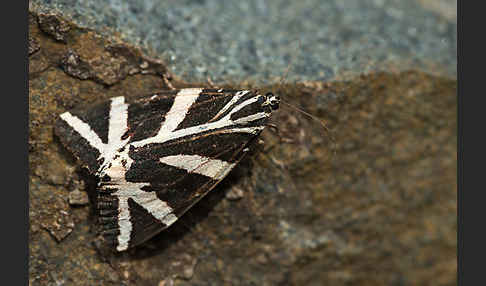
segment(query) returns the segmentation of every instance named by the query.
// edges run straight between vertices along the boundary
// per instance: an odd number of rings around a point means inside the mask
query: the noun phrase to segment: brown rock
[[[38,14],[38,20],[40,29],[47,34],[51,36],[58,41],[66,42],[66,37],[70,30],[70,24],[57,15],[53,14]]]

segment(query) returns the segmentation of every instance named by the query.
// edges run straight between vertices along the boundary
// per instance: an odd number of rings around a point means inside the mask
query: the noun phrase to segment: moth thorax
[[[275,110],[279,108],[280,98],[278,95],[274,95],[273,93],[269,92],[270,93],[266,93],[264,97],[265,99],[262,105],[265,106],[270,106],[272,110]]]

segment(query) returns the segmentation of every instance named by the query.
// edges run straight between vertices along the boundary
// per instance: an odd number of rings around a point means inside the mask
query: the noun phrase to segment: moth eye
[[[127,139],[130,135],[128,131],[124,133],[121,138],[123,140]]]
[[[266,94],[265,96],[261,96],[259,97],[257,102],[260,104],[264,104],[266,100],[267,96],[266,98]]]
[[[104,175],[101,179],[102,182],[107,182],[111,181],[111,177],[107,175]]]

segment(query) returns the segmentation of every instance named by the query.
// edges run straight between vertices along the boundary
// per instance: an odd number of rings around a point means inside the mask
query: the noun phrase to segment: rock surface
[[[205,81],[209,75],[215,83],[221,84],[231,81],[249,80],[253,82],[270,83],[283,76],[290,60],[292,68],[287,76],[291,82],[302,81],[349,79],[363,72],[394,69],[405,70],[418,67],[428,72],[443,76],[456,77],[457,53],[457,39],[456,0],[335,0],[327,1],[317,0],[295,1],[289,0],[267,1],[256,0],[242,1],[221,1],[215,0],[193,1],[165,1],[155,0],[135,1],[113,0],[103,1],[81,0],[31,0],[32,5],[43,11],[59,10],[81,25],[87,26],[109,35],[116,34],[133,44],[139,44],[149,55],[163,59],[174,74],[185,80]]]
[[[317,62],[302,70],[306,63],[299,56],[294,73],[304,80],[291,84],[258,85],[263,90],[272,90],[288,102],[325,121],[328,131],[316,121],[284,105],[272,118],[279,131],[278,135],[269,129],[264,132],[262,150],[241,163],[222,183],[171,227],[139,248],[120,254],[100,253],[96,245],[95,220],[90,205],[69,206],[69,194],[84,184],[87,190],[92,190],[92,181],[53,135],[52,124],[59,113],[74,107],[120,95],[129,96],[167,87],[161,77],[169,72],[164,65],[121,41],[78,26],[78,21],[48,14],[49,5],[43,4],[43,12],[33,9],[29,17],[29,142],[30,186],[29,285],[360,285],[432,285],[456,285],[456,146],[456,96],[457,82],[452,71],[455,64],[455,45],[447,44],[447,52],[430,55],[433,38],[419,44],[424,35],[417,31],[415,45],[424,47],[413,52],[397,42],[398,50],[389,49],[390,57],[399,57],[396,63],[378,60],[386,72],[376,72],[374,68],[361,70],[361,64],[347,66],[337,60],[329,63],[337,72],[327,77],[328,69],[319,64],[330,58],[303,44],[303,53]],[[364,4],[337,4],[331,1],[322,6],[354,11],[363,8],[362,20],[377,21],[365,8],[371,3],[390,12],[384,34],[395,24],[407,29],[397,18],[428,16],[415,24],[426,22],[429,27],[444,25],[448,40],[455,37],[455,18],[435,1],[412,1],[368,1]],[[338,50],[343,46],[369,45],[374,39],[365,40],[354,25],[343,43],[342,26],[335,26],[329,37],[336,46],[328,45],[328,51],[373,66],[378,59],[346,52],[354,49]],[[208,5],[214,1],[184,2],[187,7],[169,11],[181,11],[186,22],[176,25],[192,25],[195,33],[201,13],[194,13],[194,7]],[[439,68],[432,76],[418,64],[418,70],[405,71],[404,58],[413,53]],[[196,85],[205,73],[198,72],[172,84],[182,87]],[[192,58],[191,50],[201,52],[196,45],[174,46],[172,52]],[[255,82],[244,72],[231,80],[250,79],[246,82],[227,84],[232,87],[244,87]],[[154,44],[157,53],[164,54],[167,37]],[[170,71],[181,77],[185,64],[175,63]],[[290,59],[266,63],[274,70]],[[410,5],[423,7],[404,15],[403,8]],[[241,72],[244,68],[227,63],[224,69]],[[262,70],[257,74],[270,82],[272,74]],[[296,29],[309,22],[304,17],[300,23],[295,22]],[[263,38],[271,48],[275,39]],[[166,4],[152,8],[162,13]],[[118,1],[100,1],[111,7]],[[262,59],[247,57],[248,64]],[[277,58],[285,55],[276,47]],[[346,81],[327,80],[335,76]],[[342,15],[344,25],[350,16]],[[115,24],[124,27],[120,17]],[[60,6],[69,14],[68,6]],[[80,184],[78,177],[86,178]]]

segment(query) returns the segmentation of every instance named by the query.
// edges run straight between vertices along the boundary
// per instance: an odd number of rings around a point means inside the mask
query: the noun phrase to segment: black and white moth
[[[272,111],[278,108],[279,98],[270,93],[262,95],[255,91],[220,89],[187,88],[178,90],[169,90],[132,100],[119,96],[86,110],[76,110],[62,113],[54,128],[61,141],[83,164],[88,170],[99,178],[97,193],[97,210],[104,237],[117,251],[123,251],[142,243],[169,226],[220,182],[242,158],[266,125]]]

